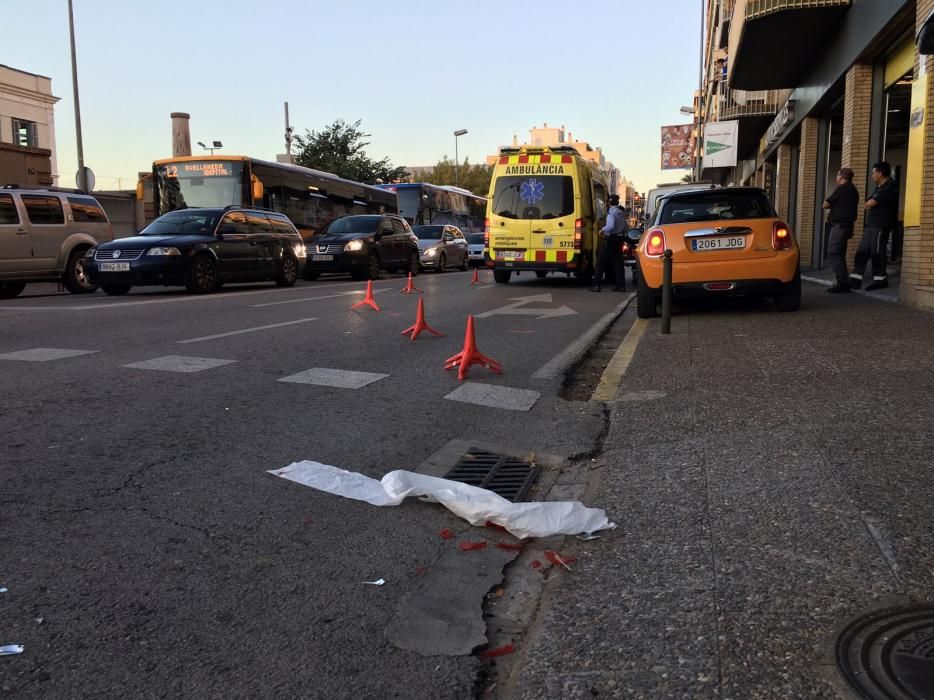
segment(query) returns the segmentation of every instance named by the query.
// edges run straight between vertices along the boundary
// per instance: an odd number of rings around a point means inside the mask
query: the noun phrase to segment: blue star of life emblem
[[[544,184],[536,179],[532,179],[522,183],[520,191],[520,198],[530,204],[536,203],[544,198]]]

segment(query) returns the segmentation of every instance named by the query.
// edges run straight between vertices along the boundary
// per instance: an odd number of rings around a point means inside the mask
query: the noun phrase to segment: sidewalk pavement
[[[871,292],[860,290],[856,291],[857,294],[870,296],[883,301],[897,302],[899,298],[900,274],[900,264],[889,263],[887,268],[889,287],[884,289]],[[827,287],[835,285],[835,275],[829,267],[818,270],[802,270],[802,280]],[[867,287],[872,281],[871,276],[867,276],[865,283]]]
[[[857,296],[832,296],[816,285],[806,284],[802,311],[783,315],[766,307],[695,310],[674,316],[671,336],[660,336],[658,321],[650,322],[612,409],[605,454],[595,462],[599,485],[587,501],[605,506],[619,527],[588,543],[571,538],[566,552],[578,556],[573,573],[552,570],[539,617],[516,660],[519,673],[510,684],[515,697],[852,698],[835,665],[834,642],[841,628],[854,617],[889,604],[934,599],[934,430],[934,315]]]

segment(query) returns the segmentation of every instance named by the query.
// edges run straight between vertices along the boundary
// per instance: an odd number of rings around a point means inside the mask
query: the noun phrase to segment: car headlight
[[[426,250],[425,249],[424,253],[427,257],[431,257],[435,256],[437,252],[437,248],[430,248]]]
[[[181,251],[175,247],[154,247],[147,250],[147,255],[152,256],[181,256]]]
[[[304,244],[299,243],[294,246],[294,252],[297,258],[302,259],[306,258],[306,248]]]
[[[85,252],[85,256],[83,257],[89,258],[93,258],[97,250],[96,247],[91,247]]]
[[[360,251],[363,247],[363,241],[358,239],[359,240],[353,240],[347,243],[344,248],[345,251]]]

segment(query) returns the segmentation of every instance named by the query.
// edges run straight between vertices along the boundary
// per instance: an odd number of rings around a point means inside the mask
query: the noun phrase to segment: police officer
[[[625,290],[625,270],[622,258],[621,249],[627,227],[626,211],[620,205],[620,199],[618,195],[614,194],[609,197],[610,208],[607,215],[606,224],[599,233],[601,240],[591,291],[596,292],[601,292],[601,284],[605,273],[612,270],[616,283],[613,291],[621,292]]]
[[[876,186],[864,205],[867,212],[863,235],[856,252],[853,271],[850,275],[850,286],[855,289],[860,289],[867,262],[871,259],[872,263],[873,282],[866,287],[866,291],[872,291],[888,287],[885,259],[885,243],[887,234],[897,226],[898,220],[899,190],[898,184],[891,177],[891,165],[883,160],[873,165],[872,178]]]

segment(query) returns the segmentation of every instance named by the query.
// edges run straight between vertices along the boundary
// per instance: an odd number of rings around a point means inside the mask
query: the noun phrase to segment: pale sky
[[[98,189],[134,188],[138,171],[149,171],[153,160],[171,155],[171,111],[190,112],[192,142],[222,140],[223,152],[274,160],[284,149],[283,101],[289,100],[292,124],[300,134],[338,119],[359,120],[372,136],[371,157],[389,156],[395,165],[429,165],[454,152],[454,129],[469,129],[459,140],[459,155],[478,163],[517,134],[522,142],[532,126],[564,124],[576,137],[602,147],[606,155],[642,192],[660,182],[678,181],[687,171],[661,171],[659,126],[689,122],[678,107],[690,104],[696,87],[701,0],[577,0],[474,0],[473,4],[426,0],[340,0],[269,0],[260,3],[241,0],[74,0],[85,159],[97,176]],[[62,100],[55,106],[60,185],[71,186],[77,167],[66,0],[30,0],[26,15],[19,0],[0,0],[0,64],[52,77],[52,92]]]

